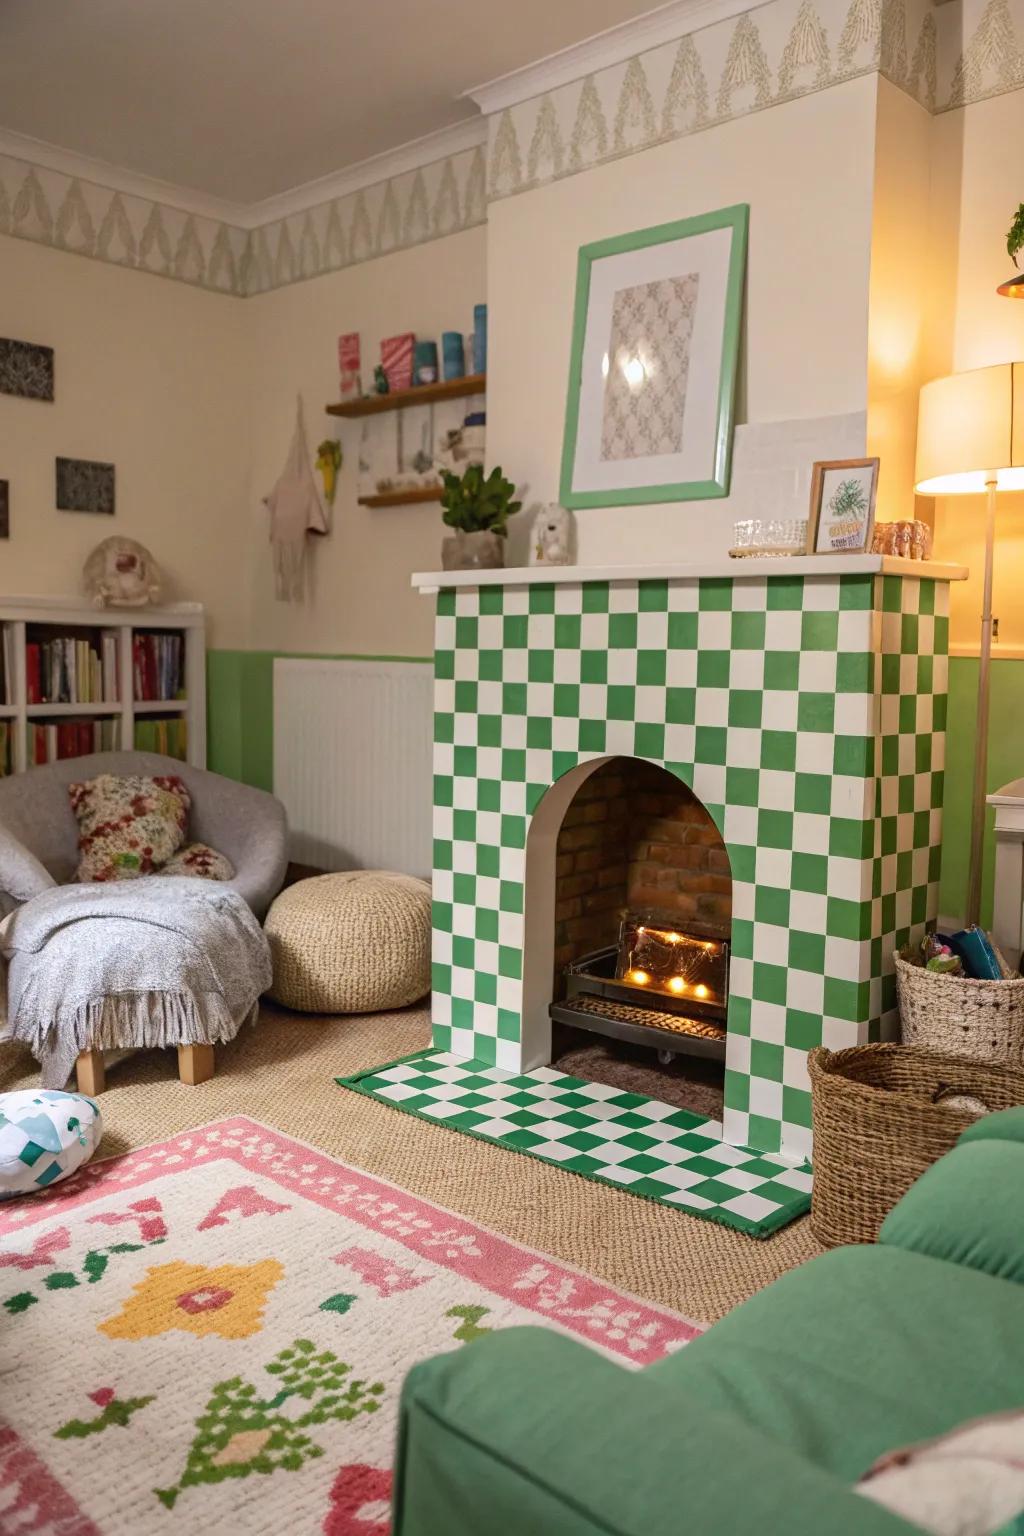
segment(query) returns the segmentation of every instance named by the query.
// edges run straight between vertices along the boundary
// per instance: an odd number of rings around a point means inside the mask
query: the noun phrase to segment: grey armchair
[[[78,831],[66,788],[70,783],[103,775],[177,775],[186,783],[192,798],[188,839],[205,843],[227,856],[237,872],[230,883],[261,920],[283,882],[287,868],[286,821],[283,805],[271,794],[161,755],[141,752],[106,752],[61,761],[0,780],[0,915],[48,888],[73,880],[78,862]]]

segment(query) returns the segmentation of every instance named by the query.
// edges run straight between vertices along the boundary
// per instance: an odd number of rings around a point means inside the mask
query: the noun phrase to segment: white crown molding
[[[243,227],[253,229],[299,213],[372,185],[457,154],[487,144],[487,125],[483,118],[475,116],[378,154],[245,208],[240,221]]]
[[[242,224],[246,211],[246,205],[209,195],[120,167],[106,161],[74,152],[22,134],[0,128],[0,154],[29,163],[34,166],[122,193],[177,208],[186,213],[236,225]]]
[[[463,95],[474,101],[485,115],[491,115],[662,45],[719,22],[758,8],[771,0],[672,0],[670,0],[666,4],[521,68],[467,90]]]

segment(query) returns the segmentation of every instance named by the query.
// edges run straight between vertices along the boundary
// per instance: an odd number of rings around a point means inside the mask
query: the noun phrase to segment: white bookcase
[[[0,597],[0,639],[11,665],[6,682],[6,696],[0,679],[0,719],[13,724],[12,772],[20,772],[31,766],[28,753],[30,725],[115,718],[120,722],[119,750],[134,750],[136,723],[149,717],[183,717],[186,723],[188,763],[204,768],[206,759],[205,614],[201,604],[183,603],[138,609],[99,609],[78,598]],[[28,703],[26,648],[31,634],[55,638],[63,632],[75,638],[87,638],[102,652],[103,636],[112,636],[116,645],[118,682],[117,700],[82,703]],[[178,631],[183,635],[185,697],[155,700],[135,700],[133,642],[136,634]]]

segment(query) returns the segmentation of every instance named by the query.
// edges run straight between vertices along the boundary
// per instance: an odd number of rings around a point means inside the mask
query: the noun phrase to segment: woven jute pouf
[[[303,880],[282,892],[273,903],[264,925],[273,961],[274,978],[272,996],[285,1006],[303,1012],[330,1014],[376,1012],[405,1006],[422,998],[430,989],[431,894],[427,883],[409,876],[381,871],[352,871]]]

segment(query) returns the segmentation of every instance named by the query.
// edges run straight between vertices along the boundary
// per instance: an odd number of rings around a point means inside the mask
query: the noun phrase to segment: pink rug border
[[[232,1161],[245,1172],[273,1179],[283,1190],[313,1201],[325,1210],[344,1214],[373,1231],[507,1299],[614,1355],[638,1365],[654,1363],[704,1331],[706,1326],[608,1285],[593,1276],[347,1164],[294,1137],[245,1116],[233,1116],[105,1160],[92,1162],[54,1189],[0,1205],[0,1237],[12,1236],[121,1190],[135,1190],[164,1176],[182,1173],[215,1157]],[[524,1259],[534,1258],[546,1273],[529,1294],[512,1283]]]

